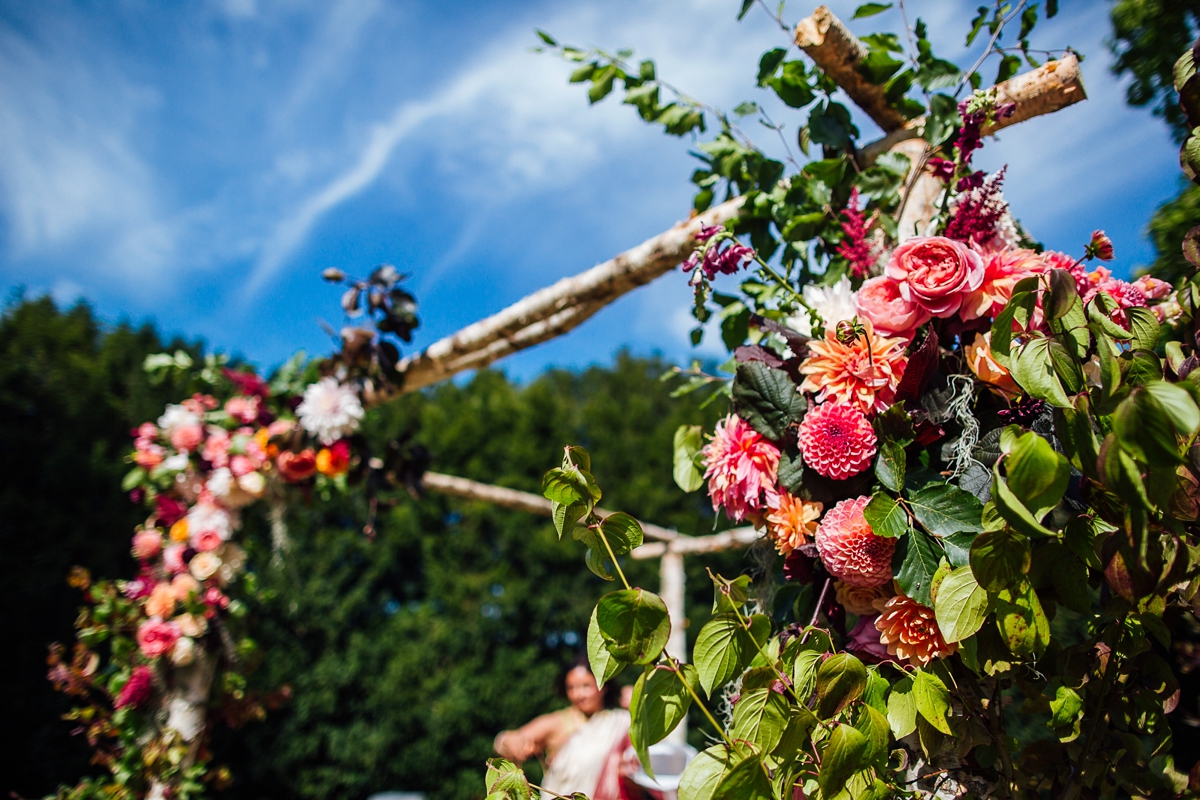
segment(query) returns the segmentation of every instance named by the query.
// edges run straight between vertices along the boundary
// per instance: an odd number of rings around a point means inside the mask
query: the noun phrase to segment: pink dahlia
[[[805,462],[823,477],[841,480],[860,473],[867,469],[876,453],[876,437],[871,424],[861,410],[855,406],[829,402],[810,409],[800,425],[798,437],[800,449]]]
[[[843,500],[827,513],[816,532],[816,546],[826,569],[835,577],[852,586],[871,587],[883,585],[892,579],[891,562],[895,546],[894,539],[876,536],[863,515],[863,509],[871,499],[868,495],[859,498]]]
[[[114,704],[114,708],[119,709],[126,706],[139,707],[149,700],[153,690],[153,675],[151,669],[144,665],[135,666],[130,677],[122,688]]]
[[[740,521],[749,513],[764,510],[776,493],[775,486],[780,456],[779,449],[766,440],[741,418],[731,414],[717,424],[712,440],[703,450],[707,467],[705,473],[714,510],[723,507],[731,520]]]
[[[886,338],[877,334],[871,321],[865,318],[861,323],[865,331],[846,344],[838,339],[836,328],[826,327],[825,338],[809,341],[810,354],[801,365],[801,372],[806,376],[801,391],[817,394],[817,401],[833,400],[839,403],[854,405],[865,413],[882,411],[891,405],[907,364],[904,348],[906,343],[903,338]]]
[[[984,255],[984,276],[982,284],[964,299],[961,311],[962,317],[967,320],[982,317],[993,317],[1000,313],[1011,297],[1015,284],[1025,278],[1041,274],[1047,269],[1047,261],[1040,255],[1029,249],[1004,248]]]

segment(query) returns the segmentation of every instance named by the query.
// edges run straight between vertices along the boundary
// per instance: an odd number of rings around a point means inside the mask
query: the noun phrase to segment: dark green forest
[[[259,591],[250,625],[259,646],[252,688],[264,692],[287,687],[292,698],[259,722],[215,733],[216,766],[227,766],[234,778],[224,797],[358,798],[389,788],[426,791],[435,797],[467,798],[481,793],[480,769],[496,732],[566,703],[555,690],[557,675],[579,652],[591,607],[608,586],[585,569],[577,542],[559,542],[549,520],[431,494],[417,501],[401,491],[380,518],[374,542],[361,533],[367,510],[361,491],[342,499],[313,498],[292,507],[287,557],[273,564],[265,521],[251,517],[245,528]],[[12,613],[3,615],[3,635],[13,648],[4,665],[4,716],[30,733],[0,753],[4,788],[32,798],[78,779],[88,769],[86,748],[58,718],[67,707],[44,680],[46,645],[69,640],[80,597],[65,584],[71,565],[82,564],[99,577],[132,577],[129,541],[139,513],[120,491],[130,428],[161,413],[162,405],[190,393],[185,386],[150,386],[141,368],[145,355],[184,344],[162,342],[151,328],[103,327],[85,304],[61,311],[47,298],[11,301],[0,321],[0,451],[5,452],[2,480],[3,576]],[[686,496],[670,481],[672,434],[680,423],[712,425],[724,403],[701,410],[695,396],[674,399],[659,378],[667,364],[622,354],[611,365],[575,372],[552,370],[523,386],[494,371],[403,398],[370,414],[366,430],[374,448],[402,436],[429,449],[438,471],[534,492],[566,442],[586,445],[606,490],[605,504],[692,534],[712,529],[712,512],[701,492]],[[746,564],[744,553],[688,559],[691,630],[706,622],[712,598],[705,565],[735,574]],[[630,579],[657,586],[657,561],[629,562]]]

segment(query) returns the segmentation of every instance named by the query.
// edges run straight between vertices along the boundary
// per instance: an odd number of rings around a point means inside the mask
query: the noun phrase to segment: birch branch
[[[795,42],[821,69],[841,87],[852,100],[887,133],[904,127],[907,121],[903,115],[888,103],[882,86],[870,83],[858,70],[858,65],[868,56],[868,48],[824,5],[817,8],[810,17],[800,21],[795,29]]]
[[[657,542],[644,544],[631,552],[632,557],[640,560],[660,557],[667,553],[675,553],[681,555],[717,552],[747,546],[762,538],[763,534],[752,527],[742,527],[703,537],[681,536],[669,542]]]
[[[366,398],[369,404],[376,404],[439,382],[465,370],[481,368],[502,357],[566,333],[621,296],[671,270],[685,259],[695,247],[695,235],[704,227],[723,224],[737,216],[745,197],[737,197],[702,213],[581,274],[561,280],[528,296],[505,309],[432,344],[421,353],[404,359],[396,367],[402,378],[397,387],[381,387]]]
[[[465,499],[482,501],[506,508],[523,511],[548,517],[552,516],[552,502],[539,495],[434,472],[426,472],[422,478],[423,488]],[[640,521],[644,536],[661,541],[672,541],[692,538],[681,535],[676,531]],[[597,507],[596,512],[602,518],[614,513]]]

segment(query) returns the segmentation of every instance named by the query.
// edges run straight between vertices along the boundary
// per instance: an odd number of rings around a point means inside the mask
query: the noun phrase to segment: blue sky
[[[317,320],[341,325],[336,289],[319,281],[319,271],[332,264],[359,275],[386,261],[411,274],[423,321],[416,344],[427,344],[555,280],[587,268],[685,218],[691,204],[689,142],[662,135],[613,98],[591,108],[560,60],[528,52],[538,26],[573,44],[631,48],[658,61],[660,76],[714,105],[729,108],[744,100],[765,101],[793,137],[798,117],[752,86],[758,55],[787,41],[761,9],[736,23],[737,0],[587,0],[517,3],[228,0],[167,4],[135,0],[69,3],[0,1],[0,282],[67,301],[87,297],[106,319],[152,320],[165,331],[199,337],[269,368],[298,348],[321,354],[331,347]],[[1109,74],[1107,2],[1062,0],[1060,16],[1039,26],[1034,46],[1081,49],[1088,102],[1008,131],[978,156],[982,167],[1009,166],[1006,196],[1026,226],[1048,246],[1077,252],[1094,228],[1105,228],[1116,242],[1119,271],[1144,262],[1151,251],[1141,232],[1153,208],[1178,190],[1177,154],[1161,121],[1124,105],[1123,87]],[[688,359],[689,294],[682,276],[673,273],[614,304],[570,335],[503,362],[512,375],[527,377],[548,366],[606,362],[619,347]],[[977,2],[908,0],[909,13],[926,19],[938,54],[968,63],[961,41]],[[852,25],[859,32],[899,28],[899,14],[894,11]],[[793,1],[783,15],[792,24],[812,8]],[[830,2],[846,20],[857,3]]]

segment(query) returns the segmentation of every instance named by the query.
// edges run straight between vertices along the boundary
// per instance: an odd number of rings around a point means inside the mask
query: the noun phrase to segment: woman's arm
[[[517,730],[504,731],[497,735],[494,744],[496,752],[506,759],[519,763],[545,751],[547,743],[562,724],[560,713],[541,715]]]

